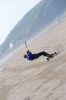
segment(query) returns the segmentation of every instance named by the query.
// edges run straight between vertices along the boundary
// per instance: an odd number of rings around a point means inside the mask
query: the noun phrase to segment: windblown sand
[[[45,50],[43,51],[48,51],[46,52],[51,53],[55,51],[59,54],[53,58],[48,61],[46,59],[46,57],[43,57],[43,56],[31,62],[32,61],[27,61],[27,60],[23,58],[23,56],[26,51],[25,47],[23,48],[22,48],[16,52],[2,65],[0,65],[0,100],[66,100],[66,17],[59,22],[58,20],[57,24],[53,25],[50,29],[45,32],[42,31],[42,34],[40,35],[28,44],[28,48],[34,53],[36,53]]]

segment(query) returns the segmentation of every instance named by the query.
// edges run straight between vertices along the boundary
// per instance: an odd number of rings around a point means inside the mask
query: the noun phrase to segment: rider
[[[27,54],[24,55],[24,58],[27,58],[27,60],[31,60],[31,61],[38,58],[43,55],[44,56],[48,57],[49,58],[53,58],[53,55],[52,54],[48,54],[48,53],[43,51],[35,54],[31,54],[33,53],[29,50],[28,49]]]

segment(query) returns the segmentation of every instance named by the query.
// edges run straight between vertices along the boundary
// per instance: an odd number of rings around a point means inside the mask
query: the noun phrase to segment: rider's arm
[[[27,54],[31,54],[33,53],[29,50],[28,49]]]

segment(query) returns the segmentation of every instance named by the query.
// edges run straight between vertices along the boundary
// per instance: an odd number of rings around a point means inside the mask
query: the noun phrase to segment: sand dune
[[[24,59],[23,56],[26,51],[25,47],[20,49],[20,50],[13,54],[4,64],[0,66],[2,69],[0,71],[3,71],[0,74],[0,100],[66,100],[66,19],[65,17],[59,22],[58,20],[58,23],[45,32],[45,35],[44,32],[35,39],[29,43],[28,48],[30,48],[31,51],[33,51],[33,53],[39,52],[43,50],[47,51],[47,52],[51,53],[55,51],[59,53],[58,54],[55,58],[52,59],[48,62],[45,57],[41,57],[38,59],[32,62],[30,60],[30,62]]]

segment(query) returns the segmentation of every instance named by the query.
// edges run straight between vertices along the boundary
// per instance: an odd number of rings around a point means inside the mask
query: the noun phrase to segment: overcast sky
[[[0,0],[0,44],[2,44],[10,31],[11,31],[18,21],[32,8],[39,2],[42,0]]]

